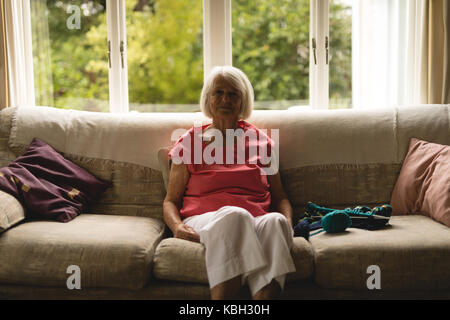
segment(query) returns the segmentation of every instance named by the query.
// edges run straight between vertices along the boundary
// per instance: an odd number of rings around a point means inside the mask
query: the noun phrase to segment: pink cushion
[[[409,149],[403,163],[402,168],[393,191],[391,199],[391,205],[393,209],[393,215],[410,214],[422,214],[427,216],[450,227],[450,146],[433,143],[413,138],[410,141]]]

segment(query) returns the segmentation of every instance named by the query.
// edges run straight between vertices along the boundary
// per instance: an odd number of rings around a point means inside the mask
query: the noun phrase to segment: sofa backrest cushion
[[[247,121],[262,129],[267,129],[268,135],[272,136],[272,129],[278,129],[279,139],[280,171],[283,183],[296,212],[303,210],[303,206],[309,201],[328,207],[344,208],[352,205],[375,205],[389,203],[392,191],[408,148],[410,138],[415,137],[436,143],[450,144],[449,105],[423,105],[380,109],[308,111],[264,110],[255,110]],[[103,213],[161,217],[165,191],[162,171],[157,152],[162,148],[170,147],[184,131],[193,126],[195,121],[204,124],[211,122],[200,113],[150,113],[108,114],[40,107],[20,107],[21,111],[19,115],[16,108],[6,108],[0,112],[0,163],[7,163],[22,153],[34,135],[47,141],[67,158],[85,168],[98,177],[112,181],[114,186],[106,191],[104,195],[93,208],[93,213]],[[20,130],[19,122],[24,122]]]
[[[296,111],[282,110],[254,110],[248,121],[260,129],[266,129],[270,137],[277,129],[279,140],[280,168],[287,169],[315,165],[334,164],[401,163],[406,154],[410,138],[414,137],[437,143],[448,143],[450,139],[449,118],[449,105],[425,105],[396,108]],[[196,124],[200,125],[212,122],[200,113],[138,113],[116,114],[70,110],[45,107],[24,107],[17,108],[14,114],[8,143],[10,147],[28,145],[35,136],[44,140],[63,153],[124,162],[159,169],[157,153],[160,148],[170,146],[188,129]]]

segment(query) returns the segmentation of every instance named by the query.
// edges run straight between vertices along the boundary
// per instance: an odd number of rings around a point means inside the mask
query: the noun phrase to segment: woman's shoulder
[[[261,132],[261,130],[262,129],[253,124],[244,120],[240,120],[239,122],[238,120],[238,127],[245,129],[243,130],[249,129],[253,129],[253,130]],[[264,128],[262,128],[263,132],[264,130]]]
[[[197,126],[193,126],[188,129],[180,136],[179,137],[177,141],[178,143],[188,138],[188,137],[191,138],[195,135],[193,134],[199,134],[205,130],[205,129],[211,125],[212,124],[204,124],[206,125]]]
[[[260,128],[253,124],[244,120],[240,120],[242,121],[239,121],[239,127],[243,128],[245,132],[246,131],[249,130],[253,130],[257,132],[258,136],[264,137],[264,138],[269,140],[272,144],[273,142],[269,134],[272,130],[265,128]]]
[[[177,149],[182,149],[186,151],[190,150],[194,144],[195,137],[196,137],[200,138],[202,133],[206,127],[207,127],[211,124],[207,124],[205,125],[197,126],[195,125],[190,128],[186,130],[180,135],[178,136],[177,140],[173,140],[171,141],[175,141],[171,147],[170,154],[171,156]]]

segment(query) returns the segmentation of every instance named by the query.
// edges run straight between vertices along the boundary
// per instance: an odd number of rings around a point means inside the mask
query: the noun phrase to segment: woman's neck
[[[226,131],[227,129],[231,129],[236,130],[238,127],[238,119],[213,119],[213,121],[210,127],[208,128],[214,128],[220,130],[224,136],[226,135]]]

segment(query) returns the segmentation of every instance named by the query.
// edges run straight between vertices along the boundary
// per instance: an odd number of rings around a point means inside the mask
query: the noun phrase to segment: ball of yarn
[[[329,213],[322,217],[321,222],[322,228],[327,232],[332,233],[336,233],[345,231],[345,229],[351,226],[351,220],[348,214],[343,210],[336,210],[334,211]]]

